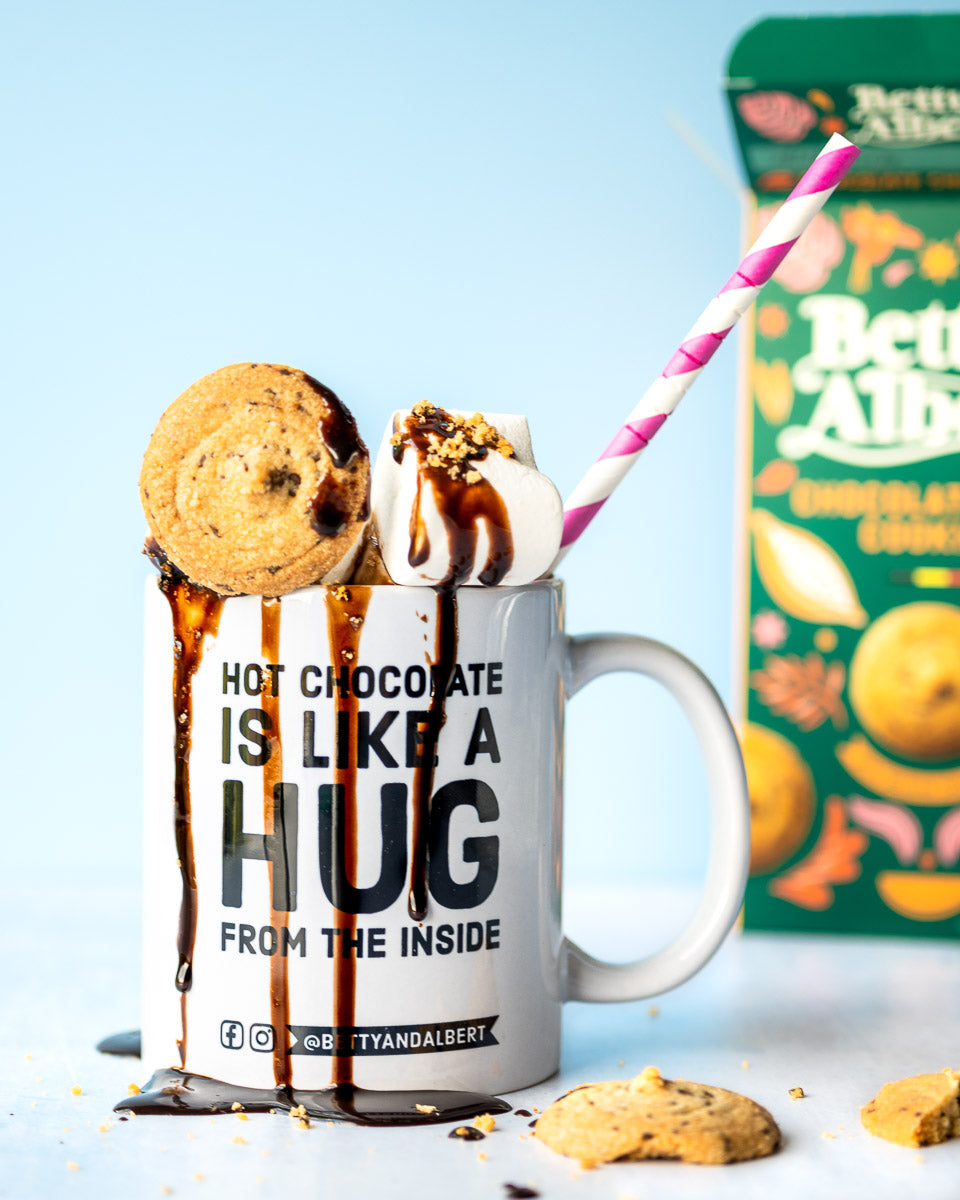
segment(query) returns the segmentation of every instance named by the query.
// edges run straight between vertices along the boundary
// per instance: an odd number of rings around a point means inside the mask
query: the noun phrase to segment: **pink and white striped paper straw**
[[[576,487],[565,504],[562,542],[554,567],[559,563],[571,545],[578,539],[722,343],[842,179],[861,151],[840,135],[834,133],[714,299],[710,303],[604,451]]]

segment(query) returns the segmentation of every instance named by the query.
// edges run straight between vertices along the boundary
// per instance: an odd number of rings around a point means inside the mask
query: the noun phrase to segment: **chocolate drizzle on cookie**
[[[336,467],[346,467],[359,454],[366,454],[366,449],[360,437],[355,420],[333,391],[306,373],[295,372],[309,388],[325,401],[325,415],[320,418],[321,437]]]

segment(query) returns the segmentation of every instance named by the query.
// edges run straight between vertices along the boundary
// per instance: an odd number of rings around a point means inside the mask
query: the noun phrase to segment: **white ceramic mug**
[[[660,643],[624,634],[569,638],[564,634],[562,584],[462,589],[451,602],[427,587],[309,588],[271,602],[248,596],[219,601],[206,637],[175,652],[170,599],[153,580],[147,585],[145,895],[143,1058],[149,1068],[172,1067],[251,1088],[323,1089],[347,1079],[362,1088],[513,1090],[541,1081],[559,1068],[561,1003],[639,999],[674,987],[704,965],[732,925],[741,903],[749,846],[748,800],[738,744],[726,711],[710,683],[689,661]],[[565,701],[598,675],[625,670],[651,676],[674,693],[694,728],[707,769],[712,825],[709,862],[701,903],[687,927],[668,947],[627,966],[598,962],[564,937],[561,926],[562,745]],[[427,759],[442,715],[435,765]]]

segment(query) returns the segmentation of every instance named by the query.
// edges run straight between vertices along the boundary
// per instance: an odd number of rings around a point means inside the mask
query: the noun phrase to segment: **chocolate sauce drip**
[[[473,446],[465,459],[434,465],[429,460],[436,456],[436,441],[454,438],[462,429],[444,409],[434,409],[425,415],[414,414],[407,418],[400,433],[401,440],[393,449],[395,460],[401,462],[407,442],[414,447],[418,458],[418,478],[414,504],[411,512],[409,561],[412,567],[422,565],[430,555],[430,543],[421,507],[423,481],[429,481],[437,509],[443,521],[447,535],[450,569],[440,586],[456,589],[473,571],[481,522],[486,527],[489,543],[488,558],[477,579],[484,586],[498,586],[513,563],[513,542],[506,505],[492,484],[482,476],[469,483],[470,463],[486,457],[489,450],[484,446]]]
[[[363,624],[371,596],[369,587],[330,586],[326,590],[326,604],[330,661],[335,672],[357,661]],[[348,882],[356,883],[357,833],[356,758],[351,754],[344,765],[338,758],[334,768],[334,785],[343,789],[343,827],[336,834],[343,839],[343,862]],[[332,1024],[337,1027],[354,1026],[356,983],[356,960],[341,954],[333,959],[333,1007]],[[360,704],[351,689],[336,689],[336,723],[346,720],[348,729],[356,729]],[[351,1055],[336,1055],[331,1058],[331,1082],[335,1088],[352,1087],[353,1060]],[[334,924],[342,929],[341,942],[356,936],[357,914],[334,908]]]
[[[530,1200],[539,1196],[540,1192],[526,1186],[509,1183],[503,1185],[506,1194],[507,1200]]]
[[[139,1058],[141,1054],[141,1030],[130,1030],[105,1037],[98,1042],[95,1048],[100,1053],[116,1056],[133,1057]]]
[[[303,380],[325,400],[325,415],[321,418],[320,425],[321,436],[335,466],[340,467],[347,466],[352,458],[359,453],[366,453],[366,448],[359,435],[356,422],[333,391],[309,375],[303,373]]]
[[[526,1109],[514,1109],[514,1115],[521,1117],[525,1117],[530,1118],[532,1115],[531,1111]]]
[[[301,1105],[310,1117],[369,1125],[400,1125],[431,1124],[464,1120],[482,1113],[501,1114],[510,1111],[510,1106],[499,1098],[480,1093],[429,1090],[407,1091],[373,1091],[354,1087],[348,1083],[318,1091],[302,1091],[285,1087],[258,1089],[236,1086],[174,1069],[165,1069],[155,1073],[140,1094],[122,1099],[113,1111],[143,1114],[231,1114],[233,1103],[239,1103],[245,1112],[287,1111]],[[419,1111],[417,1105],[434,1111]]]
[[[269,961],[271,1021],[277,1033],[272,1054],[274,1075],[278,1087],[290,1083],[289,1045],[289,958],[285,955],[274,954]],[[262,785],[265,829],[276,831],[278,823],[276,807],[277,790],[283,779],[282,747],[279,697],[272,680],[264,686],[261,699],[262,707],[267,716],[269,751],[263,766]],[[279,664],[279,656],[281,605],[280,600],[261,598],[261,651],[266,663]],[[268,860],[268,882],[270,902],[271,924],[281,936],[290,923],[288,910],[280,911],[273,907],[274,863]],[[281,838],[281,844],[286,854],[286,840]],[[289,863],[284,875],[290,879]]]
[[[420,921],[426,916],[428,903],[427,872],[427,853],[429,830],[429,810],[439,736],[445,720],[445,699],[456,658],[457,644],[457,612],[455,592],[452,588],[438,587],[435,656],[432,673],[434,682],[426,726],[421,732],[420,756],[413,773],[412,790],[411,835],[412,847],[408,911],[413,919]]]
[[[464,1141],[470,1141],[483,1140],[486,1136],[483,1131],[472,1125],[470,1126],[460,1126],[450,1131],[448,1137],[452,1139],[456,1139]]]
[[[192,983],[192,960],[196,936],[197,916],[197,890],[191,822],[191,803],[189,773],[192,726],[192,682],[201,660],[205,635],[216,635],[223,604],[223,597],[192,585],[181,576],[162,574],[159,583],[171,609],[174,639],[173,702],[175,732],[174,815],[175,838],[181,879],[181,903],[177,938],[178,960],[175,984],[181,995],[181,1038],[177,1040],[182,1066],[186,1060],[187,1038],[186,997]]]

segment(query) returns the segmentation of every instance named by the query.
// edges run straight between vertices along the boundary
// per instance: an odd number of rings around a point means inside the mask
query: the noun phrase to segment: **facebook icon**
[[[243,1047],[244,1039],[244,1031],[243,1026],[239,1021],[225,1020],[221,1023],[220,1032],[220,1038],[221,1044],[224,1048],[238,1050]]]

